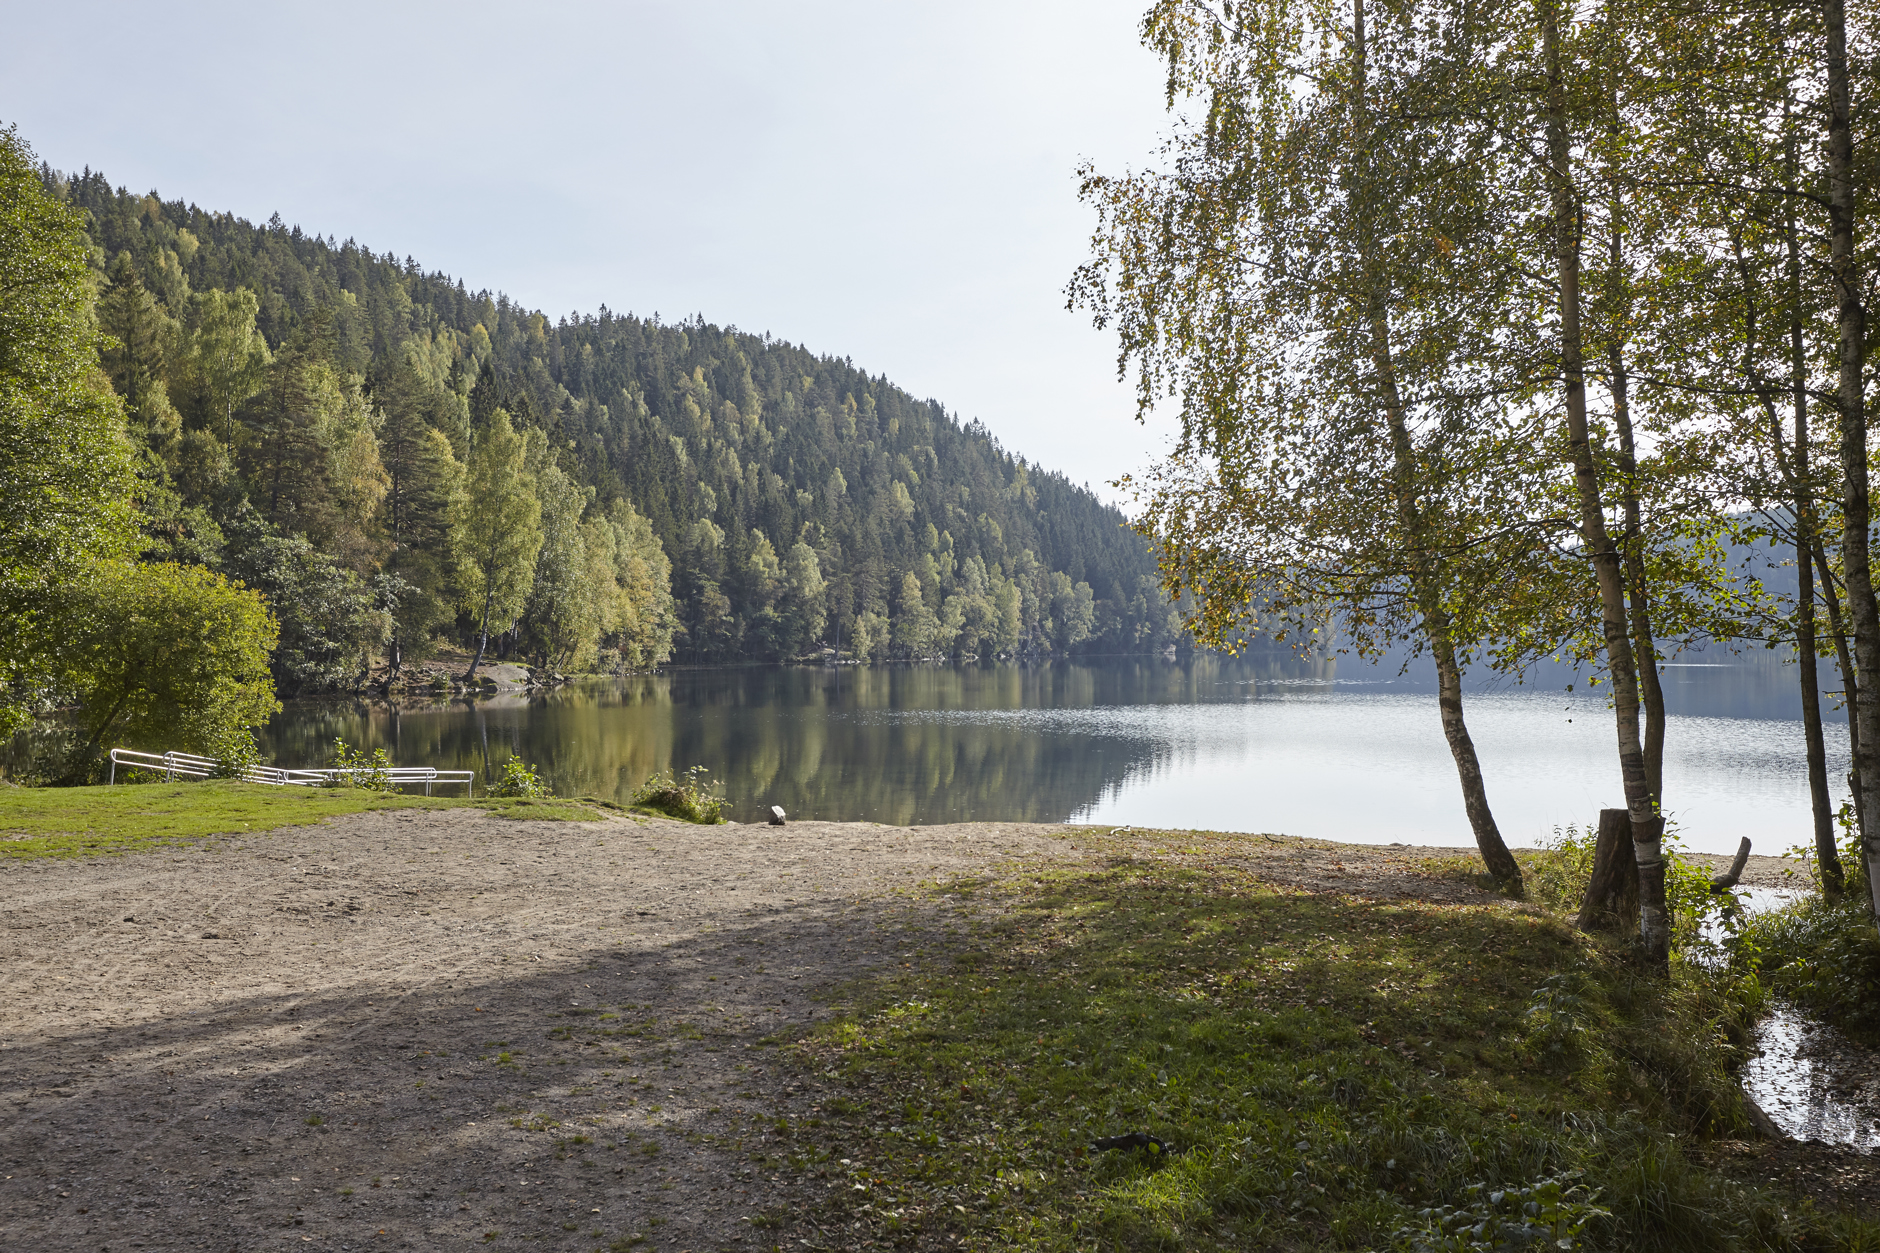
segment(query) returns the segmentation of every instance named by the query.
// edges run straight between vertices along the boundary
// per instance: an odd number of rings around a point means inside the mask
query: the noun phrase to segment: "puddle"
[[[1739,1077],[1743,1088],[1783,1132],[1794,1139],[1850,1147],[1866,1151],[1880,1150],[1880,1051],[1852,1042],[1835,1029],[1810,1021],[1789,1007],[1779,1006],[1759,1023],[1755,1034],[1759,1052],[1746,1063]],[[1800,893],[1790,889],[1742,888],[1745,907],[1752,912],[1775,908],[1795,900]]]
[[[1831,1029],[1805,1020],[1788,1008],[1778,1008],[1758,1025],[1757,1038],[1761,1052],[1746,1063],[1740,1075],[1743,1088],[1784,1132],[1794,1138],[1871,1150],[1880,1149],[1880,1057],[1874,1050],[1852,1043]]]

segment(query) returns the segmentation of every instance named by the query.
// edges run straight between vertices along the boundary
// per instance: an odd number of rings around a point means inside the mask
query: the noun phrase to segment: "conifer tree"
[[[102,363],[126,409],[131,428],[147,451],[160,457],[180,434],[181,420],[169,399],[167,387],[168,358],[179,330],[146,289],[128,252],[120,252],[112,261],[98,304],[99,327],[109,339],[100,352]]]

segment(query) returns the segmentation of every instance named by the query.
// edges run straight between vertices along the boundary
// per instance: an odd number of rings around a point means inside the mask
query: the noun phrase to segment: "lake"
[[[772,803],[796,817],[912,824],[968,820],[1063,821],[1271,832],[1368,843],[1471,844],[1427,666],[1367,666],[1351,661],[1139,657],[1031,665],[683,668],[535,694],[395,707],[357,702],[293,701],[265,730],[263,749],[282,765],[329,764],[335,735],[364,748],[386,747],[395,763],[498,771],[511,753],[535,764],[557,794],[625,798],[651,772],[702,764],[723,781],[733,818],[753,821]],[[1778,853],[1811,837],[1796,670],[1772,653],[1667,666],[1666,806],[1688,848],[1727,853],[1747,834],[1761,853]],[[1511,845],[1535,845],[1568,823],[1593,824],[1601,807],[1621,804],[1613,725],[1601,688],[1588,692],[1582,677],[1556,666],[1522,684],[1474,682],[1465,704],[1498,821]],[[1847,727],[1837,712],[1826,729],[1837,801],[1845,794]]]

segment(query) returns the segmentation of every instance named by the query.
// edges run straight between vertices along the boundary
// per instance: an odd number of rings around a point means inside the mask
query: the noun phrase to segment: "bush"
[[[723,812],[724,800],[714,792],[721,785],[710,778],[704,766],[698,764],[687,771],[682,782],[665,772],[655,774],[640,786],[629,800],[632,805],[698,824],[713,825],[724,822]]]
[[[505,762],[503,776],[488,788],[488,796],[499,798],[542,798],[549,792],[537,775],[534,769],[519,758],[512,756]]]
[[[1783,908],[1742,917],[1729,944],[1733,969],[1751,977],[1759,977],[1770,992],[1787,998],[1836,1026],[1871,1035],[1880,1035],[1880,939],[1869,911],[1864,862],[1850,804],[1843,804],[1839,817],[1842,835],[1841,859],[1846,878],[1844,894],[1836,901],[1812,893]],[[1812,844],[1790,850],[1808,865],[1810,879],[1819,888],[1822,882]]]
[[[261,756],[252,731],[245,727],[225,728],[209,737],[209,749],[206,755],[215,758],[216,764],[211,775],[216,778],[240,780],[247,770],[261,763]]]
[[[210,756],[244,758],[253,754],[249,731],[279,709],[267,666],[278,628],[260,595],[205,569],[161,563],[138,565],[114,561],[98,563],[65,597],[62,648],[69,684],[81,695],[83,740],[67,770],[67,781],[80,782],[96,773],[99,754],[111,743],[124,743],[153,751],[178,749]]]
[[[389,793],[395,789],[389,775],[390,765],[385,748],[379,748],[368,754],[362,750],[353,750],[342,738],[336,737],[334,741],[335,749],[335,770],[349,772],[334,775],[328,785],[335,788],[355,788]]]
[[[1578,909],[1590,879],[1597,840],[1597,824],[1582,829],[1575,823],[1564,828],[1554,827],[1552,840],[1534,851],[1521,854],[1526,890],[1531,902],[1556,911],[1570,913]]]

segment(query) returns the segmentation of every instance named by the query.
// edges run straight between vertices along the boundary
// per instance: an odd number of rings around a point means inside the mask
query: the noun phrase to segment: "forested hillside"
[[[1174,642],[1179,624],[1159,595],[1146,545],[1088,491],[1004,451],[988,432],[841,359],[697,320],[676,325],[608,312],[555,320],[398,258],[271,221],[263,225],[111,187],[102,173],[66,177],[42,166],[44,189],[87,213],[108,375],[124,402],[138,449],[146,558],[208,565],[264,591],[283,626],[274,669],[284,694],[357,684],[376,658],[397,664],[448,640],[555,668],[639,668],[666,660],[791,659],[834,645],[865,658],[1141,650]]]

